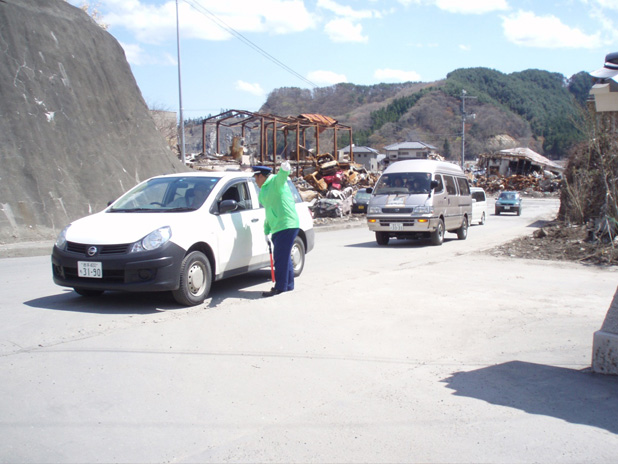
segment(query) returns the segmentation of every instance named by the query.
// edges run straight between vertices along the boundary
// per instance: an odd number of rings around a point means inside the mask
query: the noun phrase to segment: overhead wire
[[[215,14],[203,6],[196,0],[182,0],[198,12],[201,13],[218,26],[272,62],[286,71],[313,87],[317,88],[318,86],[284,63],[270,54],[239,32],[227,24]]]

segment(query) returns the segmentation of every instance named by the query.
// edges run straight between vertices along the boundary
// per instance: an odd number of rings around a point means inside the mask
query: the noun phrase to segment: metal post
[[[181,61],[180,48],[179,27],[178,0],[176,0],[176,15],[177,37],[177,45],[178,67],[178,76],[179,98],[179,107],[180,129],[180,143],[181,161],[184,166],[186,164],[185,149],[185,132],[184,125],[183,106],[182,101],[181,78]]]
[[[465,123],[466,119],[465,106],[465,97],[467,92],[463,88],[461,95],[462,103],[462,128],[461,151],[461,166],[464,170],[465,152]]]

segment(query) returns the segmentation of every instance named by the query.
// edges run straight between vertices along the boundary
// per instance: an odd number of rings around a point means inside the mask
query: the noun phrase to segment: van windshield
[[[374,192],[375,195],[391,194],[428,194],[430,191],[431,177],[431,173],[391,173],[382,175],[375,187]]]

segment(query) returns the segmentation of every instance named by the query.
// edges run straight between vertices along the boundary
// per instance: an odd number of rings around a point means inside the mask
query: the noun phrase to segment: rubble
[[[554,175],[549,173],[545,173],[542,175],[537,174],[523,175],[514,175],[506,177],[499,175],[493,175],[489,176],[481,175],[476,175],[470,179],[472,185],[476,187],[481,187],[488,193],[493,193],[501,191],[510,190],[526,193],[539,192],[547,192],[551,193],[560,191],[561,179]]]

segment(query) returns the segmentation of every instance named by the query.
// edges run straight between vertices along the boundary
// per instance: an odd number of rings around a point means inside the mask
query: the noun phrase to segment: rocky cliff
[[[1,0],[0,5],[0,243],[53,238],[69,221],[100,210],[127,189],[151,176],[185,169],[167,147],[163,135],[158,133],[128,64],[122,48],[113,37],[99,26],[85,13],[62,0]]]

